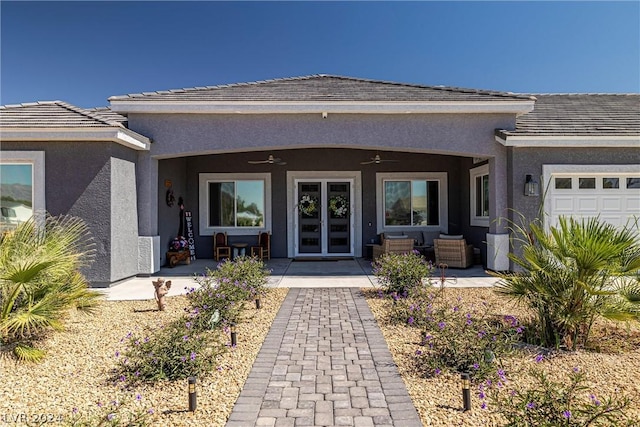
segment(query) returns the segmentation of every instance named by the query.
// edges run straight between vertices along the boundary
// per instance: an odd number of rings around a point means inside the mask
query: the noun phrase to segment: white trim
[[[271,178],[271,173],[199,173],[199,236],[211,236],[218,232],[226,232],[231,235],[254,235],[261,231],[271,231],[272,227]],[[208,212],[209,200],[208,183],[216,181],[240,181],[247,180],[264,181],[264,199],[265,203],[264,210],[264,227],[210,227],[208,223]]]
[[[446,172],[393,172],[391,173],[376,173],[376,205],[377,233],[394,232],[402,228],[413,231],[440,231],[448,234],[448,176]],[[384,221],[384,181],[388,180],[399,181],[424,180],[439,181],[439,220],[440,224],[436,226],[404,226],[386,227]]]
[[[148,151],[150,147],[150,139],[127,129],[114,127],[108,128],[81,128],[3,128],[0,134],[0,141],[105,141],[114,142],[135,150],[144,151]]]
[[[526,136],[508,135],[506,139],[496,135],[495,140],[504,146],[515,147],[623,147],[627,147],[640,148],[640,136],[634,135],[610,136],[564,136],[560,135],[546,136]]]
[[[120,113],[191,113],[214,114],[287,114],[318,113],[321,117],[322,113],[357,113],[380,114],[435,113],[503,113],[522,114],[533,111],[535,101],[531,100],[487,101],[436,101],[414,102],[397,101],[381,102],[353,101],[309,102],[301,101],[196,101],[146,100],[111,99],[111,110]]]
[[[351,214],[352,240],[352,256],[358,257],[362,256],[362,184],[361,171],[287,171],[287,247],[287,257],[295,257],[298,252],[297,247],[297,181],[348,181],[352,182]],[[300,256],[320,256],[323,254],[300,254]],[[341,256],[341,254],[329,254],[326,256]]]
[[[469,196],[470,202],[470,225],[472,226],[489,227],[490,219],[489,215],[480,217],[475,215],[477,198],[475,183],[476,177],[481,177],[485,175],[489,175],[489,165],[487,164],[469,170],[470,176]],[[491,194],[489,194],[489,202],[491,205]],[[489,186],[489,192],[491,187]]]
[[[0,151],[0,164],[32,164],[32,207],[34,212],[46,212],[45,167],[45,151]]]

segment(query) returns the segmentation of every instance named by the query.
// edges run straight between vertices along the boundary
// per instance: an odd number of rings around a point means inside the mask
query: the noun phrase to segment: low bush
[[[144,403],[142,396],[138,394],[121,392],[116,394],[114,398],[108,403],[98,402],[94,407],[81,410],[77,408],[73,408],[69,419],[65,420],[65,424],[70,427],[88,427],[119,426],[144,427],[153,425],[150,419],[154,412],[153,408],[147,407]]]
[[[174,380],[187,378],[191,376],[199,376],[211,370],[215,361],[216,356],[224,351],[224,346],[221,342],[222,338],[217,333],[201,332],[195,329],[187,317],[183,317],[155,330],[147,330],[141,335],[129,333],[125,338],[126,348],[122,353],[115,353],[119,365],[113,380],[133,384],[143,382],[154,382],[162,380]]]
[[[423,256],[414,250],[414,252],[403,254],[384,254],[373,262],[373,272],[382,288],[388,293],[393,293],[406,296],[411,290],[425,286],[430,286],[430,278],[433,270],[433,266],[431,262],[427,262]]]
[[[445,288],[423,289],[410,292],[406,299],[397,299],[391,310],[391,320],[421,329],[423,345],[416,352],[416,361],[427,374],[436,375],[445,370],[457,372],[468,372],[473,380],[478,380],[492,376],[498,369],[497,359],[512,352],[515,344],[523,332],[523,328],[514,316],[493,316],[494,308],[484,302],[467,303],[460,298],[447,297]]]
[[[507,422],[506,426],[517,427],[630,426],[637,424],[625,415],[625,409],[631,405],[632,401],[628,396],[599,397],[586,386],[587,378],[578,368],[573,368],[566,381],[551,381],[542,368],[534,368],[528,373],[534,384],[523,387],[513,383],[503,374],[499,382],[487,381],[479,386],[479,397],[483,400],[482,407],[493,409],[504,416]],[[489,400],[490,406],[486,405]]]

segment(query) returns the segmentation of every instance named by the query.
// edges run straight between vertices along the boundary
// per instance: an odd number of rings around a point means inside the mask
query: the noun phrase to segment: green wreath
[[[317,203],[317,198],[313,197],[308,194],[303,194],[299,201],[298,208],[301,213],[307,216],[311,216],[318,211]]]
[[[332,196],[329,201],[329,209],[333,216],[337,218],[343,218],[347,216],[349,212],[349,208],[348,203],[345,197],[341,196]]]

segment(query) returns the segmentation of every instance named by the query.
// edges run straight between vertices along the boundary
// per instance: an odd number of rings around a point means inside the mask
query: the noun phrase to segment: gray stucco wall
[[[494,133],[495,128],[512,129],[515,125],[515,114],[459,114],[401,115],[330,114],[326,120],[319,114],[212,115],[208,114],[130,114],[128,123],[131,129],[153,139],[151,155],[158,158],[231,151],[332,146],[337,147],[395,149],[406,151],[427,150],[433,153],[485,156],[494,156],[496,148]]]
[[[48,212],[53,215],[72,215],[82,218],[89,228],[96,250],[95,261],[83,272],[91,284],[96,287],[107,286],[112,282],[137,274],[137,265],[133,269],[128,259],[137,259],[137,236],[130,226],[130,221],[137,225],[137,211],[135,201],[135,180],[131,180],[131,171],[136,157],[135,152],[119,145],[107,142],[2,142],[2,150],[45,151],[46,207]],[[134,241],[129,249],[127,241]],[[131,254],[135,249],[135,257]],[[134,201],[130,203],[132,196]]]

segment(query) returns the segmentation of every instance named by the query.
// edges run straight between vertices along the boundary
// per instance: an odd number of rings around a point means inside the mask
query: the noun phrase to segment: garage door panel
[[[554,211],[560,213],[572,213],[574,210],[574,199],[571,197],[554,197]]]
[[[640,213],[640,193],[636,196],[625,197],[626,210],[630,212],[633,212],[637,214]]]
[[[595,197],[577,197],[577,210],[579,213],[596,212],[598,211],[598,199]]]
[[[602,197],[601,202],[601,210],[604,212],[615,212],[619,213],[622,209],[623,201],[620,197]]]

